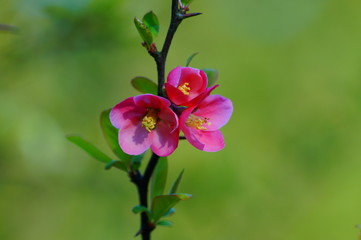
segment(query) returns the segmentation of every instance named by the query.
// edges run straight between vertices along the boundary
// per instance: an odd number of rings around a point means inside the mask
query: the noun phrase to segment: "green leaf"
[[[186,64],[185,66],[188,67],[195,56],[199,54],[198,53],[197,51],[196,53],[194,53],[187,59]]]
[[[182,5],[184,6],[188,5],[192,2],[194,1],[192,0],[181,0]]]
[[[160,226],[164,226],[169,227],[173,226],[173,222],[172,222],[168,220],[161,220],[157,222],[156,225]]]
[[[153,201],[151,209],[153,220],[155,222],[156,222],[163,216],[181,200],[185,200],[191,198],[191,194],[173,194],[171,195],[161,195],[154,198]]]
[[[115,167],[122,170],[126,172],[128,172],[128,168],[127,164],[124,163],[124,162],[117,160],[112,160],[112,161],[106,164],[105,169],[108,170],[112,168],[113,167]]]
[[[147,13],[146,13],[143,18],[142,20],[145,25],[150,31],[152,34],[153,38],[157,37],[157,36],[159,32],[160,27],[159,26],[159,22],[158,17],[153,13],[155,12],[151,11]]]
[[[141,164],[141,162],[145,154],[145,153],[142,154],[133,156],[131,160],[131,168],[136,171],[137,170],[138,170]]]
[[[166,157],[160,157],[158,161],[154,170],[151,181],[151,199],[154,199],[154,197],[158,196],[163,194],[166,183],[167,177],[168,166],[168,162]]]
[[[116,128],[111,124],[109,116],[111,109],[109,109],[102,112],[100,118],[100,122],[103,132],[104,135],[108,144],[112,150],[114,154],[127,164],[129,164],[132,157],[132,156],[125,153],[123,151],[120,147],[118,141],[118,129]]]
[[[151,80],[145,77],[136,77],[131,80],[131,82],[132,86],[137,90],[142,93],[148,93],[152,94],[157,95],[157,84],[155,83]]]
[[[139,205],[135,206],[132,210],[132,212],[136,214],[144,212],[147,214],[149,219],[151,219],[152,218],[151,213],[149,209],[143,206]]]
[[[153,36],[149,29],[148,28],[142,21],[135,17],[134,20],[135,25],[140,35],[144,42],[148,45],[152,44],[153,40]]]
[[[87,141],[82,138],[78,136],[67,136],[66,138],[71,142],[81,148],[97,160],[104,163],[108,163],[112,161],[112,159],[106,155],[93,145]]]
[[[178,188],[183,176],[184,170],[185,169],[183,169],[173,184],[170,191],[170,194],[172,194],[176,193]]]
[[[168,209],[170,210],[165,214],[161,217],[170,217],[171,216],[176,212],[175,208],[170,208],[172,209]]]
[[[219,75],[217,70],[213,69],[201,69],[206,73],[208,80],[208,87],[213,86],[217,80],[218,79],[218,75]]]
[[[146,212],[150,213],[149,209],[141,205],[136,205],[138,206],[135,206],[132,210],[133,213],[137,214],[142,212]]]

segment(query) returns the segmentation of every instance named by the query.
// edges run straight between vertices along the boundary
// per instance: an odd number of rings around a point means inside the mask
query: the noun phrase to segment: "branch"
[[[154,153],[153,153],[149,162],[146,169],[142,180],[144,182],[142,183],[148,184],[159,158],[159,156]]]
[[[163,87],[165,80],[165,66],[167,57],[174,35],[183,19],[199,15],[201,13],[187,14],[185,9],[179,8],[179,0],[172,0],[171,12],[171,16],[170,23],[167,34],[161,51],[159,52],[154,44],[152,44],[152,47],[148,49],[149,54],[153,57],[155,61],[157,66],[158,80],[158,96],[164,97]],[[139,201],[141,206],[148,207],[148,188],[150,179],[159,160],[159,156],[154,153],[153,152],[151,158],[149,161],[143,176],[137,171],[134,176],[130,176],[132,180],[136,185],[138,190],[139,196]],[[150,240],[151,233],[155,227],[149,220],[147,215],[144,211],[141,215],[141,228],[138,234],[141,234],[143,240]],[[180,137],[180,139],[184,139],[184,137]]]
[[[171,15],[170,23],[166,37],[161,51],[149,51],[149,53],[154,59],[157,65],[158,79],[158,96],[160,96],[164,97],[163,91],[163,87],[165,80],[165,65],[168,53],[172,40],[177,29],[179,25],[182,21],[183,20],[183,16],[180,11],[179,7],[178,0],[172,0]],[[157,48],[152,48],[155,49]]]

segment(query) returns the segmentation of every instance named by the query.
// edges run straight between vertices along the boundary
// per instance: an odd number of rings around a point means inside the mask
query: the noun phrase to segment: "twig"
[[[166,37],[161,52],[158,51],[155,45],[148,49],[149,54],[153,57],[155,61],[157,66],[158,80],[158,96],[164,97],[163,87],[165,80],[165,66],[167,57],[174,35],[183,19],[199,15],[201,13],[186,14],[186,10],[179,7],[179,0],[172,0],[171,13],[171,18],[170,23]],[[155,168],[159,160],[159,156],[154,153],[149,161],[143,176],[141,175],[139,171],[130,175],[132,182],[136,184],[138,190],[140,206],[148,207],[148,192],[149,182]],[[141,228],[138,234],[141,234],[143,240],[151,240],[151,233],[155,227],[149,220],[147,215],[144,211],[141,215]],[[180,139],[184,139],[181,136]]]
[[[149,53],[154,59],[157,65],[158,79],[158,95],[160,96],[164,96],[163,90],[163,86],[165,81],[165,65],[169,49],[177,28],[184,18],[180,11],[178,4],[178,0],[172,0],[171,14],[171,18],[169,27],[161,52],[149,52]]]

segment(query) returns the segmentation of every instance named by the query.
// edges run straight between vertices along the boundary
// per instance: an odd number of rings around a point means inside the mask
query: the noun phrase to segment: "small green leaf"
[[[108,170],[112,168],[113,167],[115,167],[122,170],[126,172],[128,172],[128,168],[127,164],[124,163],[124,162],[117,160],[112,160],[112,161],[106,164],[105,169]]]
[[[217,80],[218,79],[218,75],[219,75],[218,71],[214,69],[201,69],[206,73],[208,80],[208,87],[213,86]]]
[[[181,200],[185,200],[190,198],[192,196],[189,194],[174,194],[170,195],[161,195],[154,198],[153,201],[151,209],[153,220],[154,221],[156,222],[163,216]]]
[[[132,210],[133,213],[137,214],[143,212],[148,212],[148,213],[150,212],[149,209],[141,205],[136,205],[138,206],[135,206]]]
[[[193,0],[181,0],[182,5],[185,6],[189,5],[192,1],[193,3]]]
[[[136,77],[131,80],[131,82],[132,86],[137,90],[142,93],[148,93],[152,94],[157,95],[157,84],[155,83],[151,80],[145,77]]]
[[[147,214],[149,219],[151,219],[152,218],[151,213],[149,209],[143,206],[139,205],[135,206],[132,210],[132,212],[136,214],[144,212]]]
[[[148,28],[142,21],[135,17],[134,20],[135,25],[140,35],[144,42],[148,45],[152,44],[153,40],[153,38],[152,34]]]
[[[159,22],[158,17],[153,13],[155,12],[151,11],[144,15],[144,16],[142,20],[143,22],[150,31],[152,34],[153,38],[157,37],[157,36],[159,32],[160,27],[159,26]]]
[[[173,215],[176,211],[176,209],[174,208],[170,208],[172,209],[168,209],[170,210],[165,214],[161,217],[169,217]]]
[[[111,109],[109,109],[102,112],[100,118],[100,122],[103,132],[104,135],[108,144],[112,150],[114,154],[127,164],[130,163],[132,156],[125,153],[123,151],[120,147],[118,141],[118,129],[117,129],[111,124],[109,116]]]
[[[163,194],[166,183],[167,177],[168,166],[168,162],[166,157],[160,157],[158,161],[152,176],[151,183],[151,199],[154,199],[154,197],[158,196]]]
[[[173,184],[170,191],[170,194],[172,194],[176,193],[178,188],[183,176],[184,170],[185,169],[183,169]]]
[[[185,66],[188,67],[195,56],[199,54],[198,53],[197,51],[196,53],[194,53],[187,59],[186,64]]]
[[[137,170],[138,170],[141,164],[141,162],[145,154],[145,153],[142,154],[133,156],[131,160],[131,168],[136,171]]]
[[[78,136],[67,136],[66,138],[71,142],[81,148],[97,160],[104,163],[108,163],[112,161],[112,159],[106,155],[97,148],[92,144],[82,138]]]
[[[173,222],[172,222],[168,220],[161,220],[157,222],[156,225],[160,226],[164,226],[169,227],[173,226]]]

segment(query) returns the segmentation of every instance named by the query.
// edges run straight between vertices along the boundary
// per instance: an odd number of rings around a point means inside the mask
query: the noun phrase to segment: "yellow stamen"
[[[199,130],[207,130],[207,128],[202,125],[206,124],[207,126],[211,125],[210,119],[208,118],[197,116],[192,114],[191,113],[186,121],[186,124],[187,126],[195,128]]]
[[[190,83],[186,82],[185,83],[179,86],[178,87],[179,90],[185,95],[189,95],[189,93],[191,89],[189,86],[189,84]]]
[[[150,132],[155,129],[158,119],[158,111],[154,109],[149,109],[148,113],[147,114],[142,120],[142,127],[146,128],[147,131]]]

